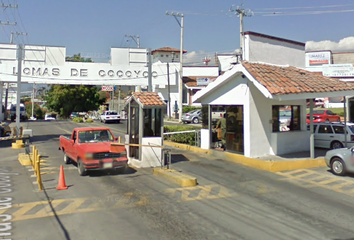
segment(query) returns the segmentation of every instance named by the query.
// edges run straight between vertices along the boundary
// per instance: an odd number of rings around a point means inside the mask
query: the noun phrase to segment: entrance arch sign
[[[142,49],[136,50],[115,48],[111,53],[111,61],[107,63],[77,62],[65,62],[66,51],[64,47],[34,46],[25,46],[21,74],[21,82],[49,84],[95,85],[115,85],[144,86],[148,85],[148,71],[146,50]],[[16,82],[18,72],[17,68],[16,45],[10,44],[0,44],[0,81],[7,82]],[[166,63],[159,62],[152,64],[152,85],[168,85],[167,68]],[[176,77],[173,77],[176,71],[170,71],[170,85],[176,84]],[[174,66],[178,71],[178,64],[174,64]]]

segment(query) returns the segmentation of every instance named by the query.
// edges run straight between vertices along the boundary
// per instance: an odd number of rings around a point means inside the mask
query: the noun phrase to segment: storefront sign
[[[352,64],[331,64],[329,65],[323,65],[323,71],[322,69],[323,76],[334,77],[354,77],[354,68]]]
[[[323,64],[331,64],[331,52],[329,51],[324,51],[320,52],[307,52],[305,56],[306,60],[306,67],[322,67]]]
[[[209,78],[197,78],[197,85],[200,86],[207,86],[209,84],[210,80]]]

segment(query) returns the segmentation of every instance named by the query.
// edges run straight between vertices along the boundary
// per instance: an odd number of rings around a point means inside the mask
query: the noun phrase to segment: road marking
[[[128,193],[121,196],[115,195],[102,197],[102,198],[97,197],[87,198],[63,199],[57,199],[50,202],[46,201],[30,202],[29,203],[13,204],[11,208],[5,209],[0,209],[0,214],[11,214],[12,218],[12,221],[20,221],[24,220],[40,218],[70,214],[76,213],[89,212],[111,209],[128,208],[138,206],[147,205],[149,201],[147,197],[130,193]]]
[[[308,188],[309,187],[319,187],[331,190],[337,192],[352,196],[354,196],[354,183],[353,179],[350,179],[338,176],[332,175],[327,172],[317,172],[312,170],[306,169],[302,169],[298,170],[283,172],[275,173],[285,178],[280,180],[288,181],[294,183],[299,186]]]
[[[214,199],[230,197],[236,195],[235,193],[231,193],[228,189],[221,185],[207,185],[205,186],[201,186],[177,188],[170,188],[165,190],[165,193],[169,195],[174,198],[177,198],[181,201],[192,201],[208,199]]]

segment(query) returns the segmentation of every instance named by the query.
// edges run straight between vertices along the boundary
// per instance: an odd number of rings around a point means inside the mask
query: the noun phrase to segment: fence
[[[166,139],[169,140],[182,143],[185,143],[199,147],[200,147],[200,134],[201,130],[187,130],[187,131],[169,132],[163,133],[164,136],[170,136],[177,135],[194,133],[194,134],[193,138],[192,136],[186,137],[184,140],[183,137],[179,139],[172,139],[167,137]],[[178,141],[179,140],[181,141]]]

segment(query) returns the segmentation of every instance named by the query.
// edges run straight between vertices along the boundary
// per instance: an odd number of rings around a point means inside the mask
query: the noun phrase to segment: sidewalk
[[[271,155],[265,156],[258,158],[248,158],[241,154],[227,152],[210,149],[202,149],[198,147],[166,141],[164,141],[164,145],[180,149],[181,150],[190,151],[203,154],[210,156],[217,157],[224,160],[229,161],[267,171],[272,172],[284,171],[307,168],[320,167],[326,166],[324,159],[324,157],[326,150],[324,149],[316,149],[315,155],[315,159],[310,159],[310,152],[303,152],[288,154],[281,156],[275,156]]]

